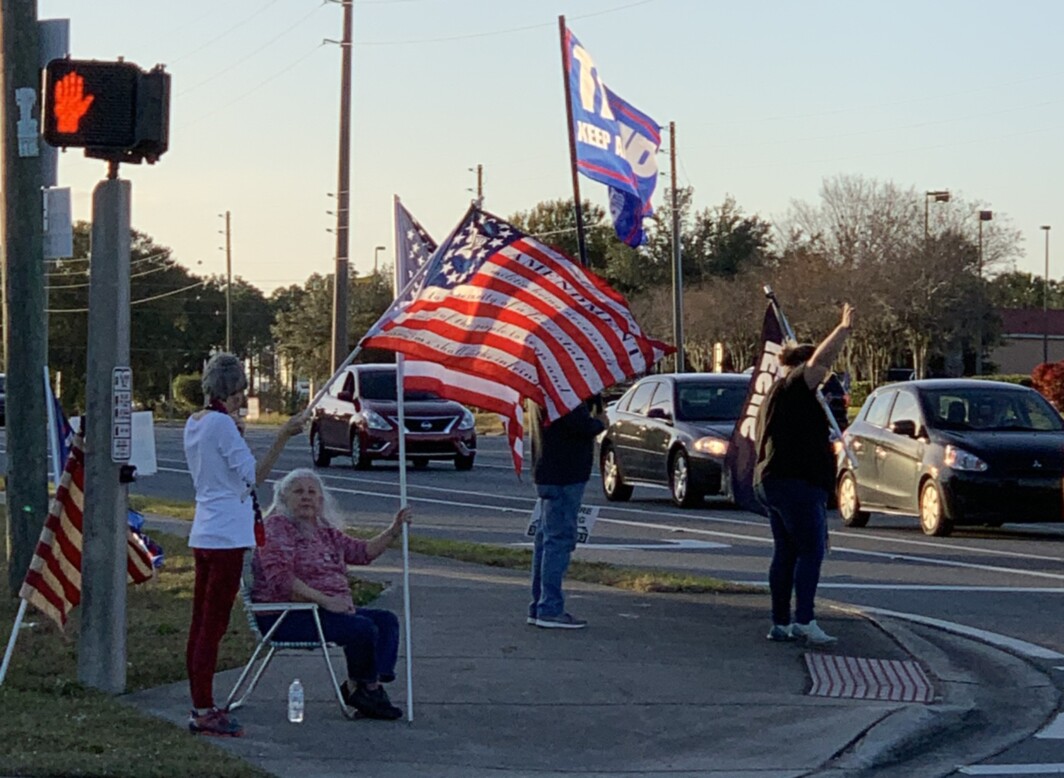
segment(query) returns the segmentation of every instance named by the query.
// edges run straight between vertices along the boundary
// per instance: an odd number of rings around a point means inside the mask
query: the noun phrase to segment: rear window
[[[359,373],[359,394],[364,399],[386,401],[393,401],[397,400],[396,383],[396,373],[392,371],[381,371],[364,371]],[[404,401],[439,400],[439,396],[430,391],[412,390],[405,390],[404,395]]]

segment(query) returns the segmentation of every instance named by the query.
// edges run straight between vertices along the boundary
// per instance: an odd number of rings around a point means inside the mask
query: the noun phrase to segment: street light
[[[1042,225],[1041,229],[1045,231],[1045,266],[1043,290],[1043,363],[1048,363],[1048,331],[1049,327],[1048,310],[1049,276],[1049,235],[1050,225]]]
[[[983,249],[983,222],[992,220],[993,216],[992,211],[988,210],[980,210],[978,213],[978,255],[977,265],[980,290],[982,289]],[[982,311],[980,311],[977,327],[975,374],[982,375],[982,354],[983,350],[982,335]],[[981,303],[982,297],[979,298]]]
[[[924,230],[925,244],[929,235],[929,203],[932,199],[936,202],[950,202],[950,192],[947,190],[933,190],[925,192],[925,217]]]
[[[374,274],[376,275],[378,271],[378,255],[380,251],[386,250],[386,247],[382,245],[379,245],[374,247]]]

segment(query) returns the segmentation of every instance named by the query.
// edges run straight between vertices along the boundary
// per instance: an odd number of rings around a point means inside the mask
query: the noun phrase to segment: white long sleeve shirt
[[[254,515],[251,494],[256,478],[256,463],[253,455],[232,418],[222,412],[208,411],[195,414],[187,421],[184,432],[184,451],[195,488],[196,506],[189,542],[189,547],[209,549],[253,548],[255,544],[254,533]]]

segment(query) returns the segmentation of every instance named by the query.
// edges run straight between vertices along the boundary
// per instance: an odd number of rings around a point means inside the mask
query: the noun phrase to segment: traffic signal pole
[[[130,337],[130,291],[131,183],[117,178],[117,163],[112,162],[110,178],[98,184],[93,194],[86,389],[85,471],[85,500],[82,559],[82,617],[78,655],[78,681],[113,694],[123,693],[126,679],[126,613],[128,513],[128,488],[120,479],[121,462],[115,448],[116,426],[120,423],[116,397],[122,390],[115,382],[124,369],[128,374]]]
[[[0,0],[0,95],[2,99],[2,158],[0,226],[3,234],[3,311],[6,395],[8,585],[12,595],[17,594],[26,573],[48,509],[47,474],[47,419],[42,375],[46,362],[47,346],[43,260],[43,207],[39,120],[41,108],[37,10],[36,0]]]

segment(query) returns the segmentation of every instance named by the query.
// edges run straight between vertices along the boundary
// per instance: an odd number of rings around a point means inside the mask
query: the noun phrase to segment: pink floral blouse
[[[367,553],[366,541],[353,538],[337,530],[318,524],[314,535],[306,536],[298,525],[300,520],[276,514],[266,518],[266,544],[255,551],[253,562],[254,583],[252,589],[252,600],[258,602],[285,602],[293,600],[292,587],[294,578],[327,595],[343,597],[352,604],[347,571],[347,565],[368,565],[371,561]]]

